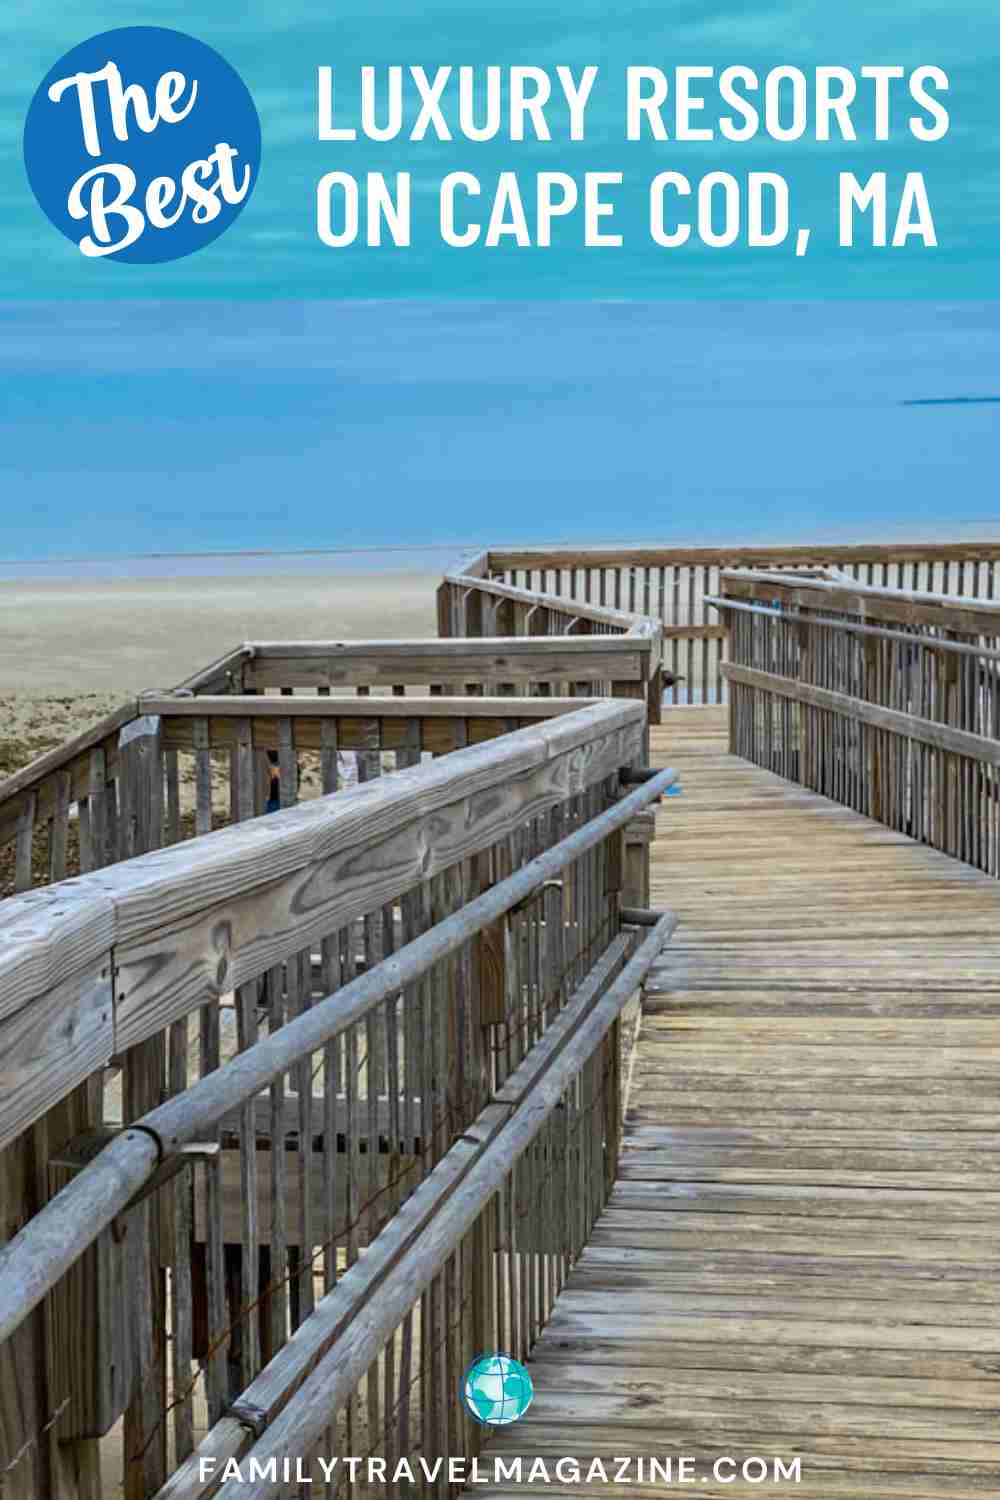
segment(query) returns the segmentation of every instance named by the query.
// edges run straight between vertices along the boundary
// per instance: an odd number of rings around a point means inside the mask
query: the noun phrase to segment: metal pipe
[[[332,1414],[342,1407],[406,1313],[433,1280],[544,1125],[567,1088],[593,1054],[642,981],[674,929],[677,919],[673,913],[663,913],[625,968],[583,1020],[578,1029],[538,1079],[427,1228],[411,1252],[401,1257],[374,1297],[365,1303],[365,1316],[356,1327],[353,1322],[306,1379],[247,1456],[246,1465],[256,1458],[262,1466],[278,1458],[275,1479],[228,1480],[218,1492],[218,1500],[272,1500],[285,1492],[281,1460],[309,1452],[329,1425]]]
[[[716,596],[704,595],[704,602],[716,608],[764,616],[788,625],[801,626],[818,626],[850,634],[875,637],[900,641],[912,647],[971,655],[985,659],[1000,659],[1000,651],[950,640],[939,636],[920,635],[883,627],[864,625],[846,619],[812,614],[793,614],[783,609]],[[941,628],[941,623],[936,622],[927,629]]]

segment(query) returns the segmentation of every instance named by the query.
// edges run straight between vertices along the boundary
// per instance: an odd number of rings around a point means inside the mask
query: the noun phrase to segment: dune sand
[[[0,583],[0,694],[23,694],[36,697],[111,692],[124,696],[147,689],[168,688],[245,640],[385,638],[435,634],[435,590],[441,576],[410,573],[328,577],[317,573],[288,577],[193,578],[100,582]]]
[[[436,634],[435,595],[440,573],[375,573],[329,576],[317,572],[295,575],[92,581],[0,582],[0,779],[74,734],[140,691],[173,686],[245,640],[407,638]]]

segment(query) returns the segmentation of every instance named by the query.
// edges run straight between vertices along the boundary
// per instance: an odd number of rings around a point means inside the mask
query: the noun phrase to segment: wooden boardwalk
[[[487,1452],[530,1456],[655,1455],[801,1457],[799,1485],[722,1484],[697,1469],[696,1492],[704,1496],[783,1491],[813,1500],[983,1497],[1000,1493],[1000,1161],[1000,892],[994,880],[727,754],[725,710],[681,708],[654,732],[654,762],[681,770],[684,794],[662,804],[654,847],[653,904],[678,910],[682,921],[648,997],[633,1078],[626,1140],[618,1186],[534,1353],[535,1402],[524,1420],[492,1438]],[[622,1495],[658,1488],[630,1483]]]

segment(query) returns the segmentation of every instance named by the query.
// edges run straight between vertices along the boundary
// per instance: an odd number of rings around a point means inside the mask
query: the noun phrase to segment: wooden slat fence
[[[808,579],[792,580],[783,574],[725,573],[719,608],[729,627],[731,660],[724,668],[730,687],[731,748],[738,754],[996,876],[1000,874],[1000,603]]]
[[[658,723],[663,695],[662,627],[656,619],[546,592],[544,585],[536,590],[520,589],[498,579],[453,573],[446,575],[438,591],[438,631],[454,648],[494,649],[505,658],[521,652],[527,660],[544,662],[551,653],[556,663],[550,675],[563,691],[640,698],[646,702],[651,722]],[[506,684],[506,690],[513,693],[553,692],[555,683],[535,680]],[[589,663],[590,679],[576,667],[576,661]]]
[[[4,1500],[99,1500],[111,1444],[130,1500],[215,1494],[190,1487],[194,1453],[285,1453],[306,1432],[314,1449],[349,1452],[366,1443],[430,1453],[476,1449],[450,1394],[462,1360],[486,1335],[526,1351],[604,1199],[617,1148],[617,1018],[624,993],[667,930],[642,943],[632,922],[648,904],[647,830],[639,814],[666,782],[630,787],[662,702],[719,700],[730,684],[734,750],[996,875],[1000,871],[997,547],[928,547],[485,553],[441,584],[435,642],[247,642],[167,694],[146,695],[0,785],[0,845],[14,849],[14,888],[0,932],[0,1245],[0,1476]],[[356,757],[361,785],[343,791],[343,756]]]
[[[172,696],[214,697],[253,694],[422,697],[430,695],[537,698],[614,696],[644,698],[654,724],[662,703],[723,702],[728,692],[723,668],[726,630],[709,605],[725,569],[794,570],[832,568],[868,587],[917,590],[984,601],[996,600],[1000,545],[991,542],[756,548],[672,548],[498,549],[486,552],[446,576],[438,593],[439,641],[247,642],[181,683]],[[118,819],[118,738],[123,727],[146,710],[134,701],[87,733],[0,784],[0,848],[13,851],[6,894],[106,865],[122,857]],[[178,799],[191,803],[167,761],[166,817],[175,822]],[[190,806],[181,833],[194,828]]]
[[[122,741],[118,817],[127,821],[129,860],[7,901],[0,941],[0,1169],[7,1248],[0,1252],[0,1465],[7,1497],[99,1497],[110,1442],[121,1463],[126,1498],[202,1493],[178,1478],[199,1437],[249,1447],[329,1356],[342,1375],[315,1442],[348,1453],[381,1432],[432,1453],[460,1440],[457,1404],[440,1378],[494,1325],[523,1353],[605,1194],[616,1148],[618,1067],[614,1004],[599,1035],[585,1028],[638,941],[623,919],[626,827],[671,778],[622,789],[622,778],[644,759],[644,706],[603,701],[344,792],[255,818],[253,715],[236,716],[238,825],[162,849],[170,716],[142,713]],[[536,1101],[535,1073],[518,1074],[564,1012],[587,1046],[516,1150],[523,1164],[474,1198],[471,1220],[447,1218],[460,1181],[509,1150],[507,1085]],[[358,1374],[355,1325],[380,1265],[414,1292],[398,1320],[389,1301],[379,1345]],[[416,1268],[403,1203],[422,1190],[435,1255]],[[396,1224],[396,1234],[391,1263],[372,1253]],[[255,1404],[262,1380],[270,1393],[263,1417]],[[454,1237],[433,1241],[436,1214]]]
[[[168,694],[144,694],[80,736],[0,783],[0,848],[14,851],[3,896],[110,865],[130,855],[131,827],[120,811],[123,788],[120,744],[145,715],[162,718],[164,737],[163,842],[172,843],[251,814],[239,810],[240,796],[237,733],[248,735],[256,753],[253,785],[242,788],[260,814],[267,807],[272,757],[285,758],[286,801],[297,771],[306,773],[303,793],[337,790],[355,763],[363,780],[413,761],[414,756],[444,753],[574,709],[581,702],[605,695],[646,700],[651,658],[648,640],[573,637],[557,640],[248,643],[225,658],[225,681],[215,666]],[[477,699],[474,713],[455,699]]]
[[[726,682],[722,671],[726,632],[706,600],[719,592],[720,576],[725,569],[783,569],[834,568],[863,584],[993,600],[1000,590],[1000,542],[959,542],[947,543],[660,548],[656,547],[492,549],[476,560],[477,575],[526,591],[553,594],[565,611],[586,603],[659,620],[663,630],[663,664],[666,703],[705,703],[726,701]]]

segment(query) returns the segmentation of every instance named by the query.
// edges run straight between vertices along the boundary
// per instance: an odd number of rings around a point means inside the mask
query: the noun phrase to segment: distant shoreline
[[[145,551],[136,553],[70,554],[36,559],[0,558],[0,567],[40,567],[71,563],[96,563],[153,560],[220,559],[302,557],[366,554],[379,554],[385,552],[423,552],[453,549],[458,553],[472,550],[485,544],[478,543],[425,543],[421,544],[377,544],[349,547],[297,548],[210,549],[186,551]]]
[[[0,559],[0,584],[43,585],[47,584],[78,585],[102,583],[140,584],[210,578],[223,582],[250,578],[339,577],[387,576],[394,574],[439,574],[458,560],[474,555],[481,547],[455,544],[398,545],[327,549],[249,549],[242,551],[147,552],[135,554],[67,555],[44,559]]]
[[[685,548],[695,546],[778,546],[799,544],[806,538],[818,545],[893,542],[885,532],[902,527],[909,532],[947,533],[953,527],[1000,527],[1000,517],[949,518],[940,522],[880,521],[869,535],[859,536],[854,528],[849,535],[820,534],[823,528],[809,528],[800,536],[796,530],[795,539],[747,535],[727,536],[725,542],[689,536],[669,537],[658,535],[584,538],[577,536],[532,540],[522,537],[492,542],[498,549],[624,548]],[[70,553],[38,558],[0,557],[0,567],[40,567],[71,563],[94,563],[154,560],[182,560],[343,556],[390,553],[419,553],[449,551],[458,554],[487,549],[488,541],[434,541],[419,543],[372,543],[319,547],[273,547],[148,550],[129,553]]]
[[[46,583],[81,584],[107,582],[140,583],[198,578],[224,580],[257,577],[292,577],[299,575],[357,576],[437,573],[485,549],[485,542],[373,543],[333,547],[170,550],[120,554],[63,554],[46,558],[0,558],[0,584]],[[763,548],[796,545],[890,544],[894,541],[922,542],[994,540],[1000,534],[1000,518],[963,518],[937,522],[881,522],[870,527],[833,531],[828,527],[790,526],[783,537],[746,535],[621,538],[518,539],[494,544],[535,549],[665,548],[750,546]]]

